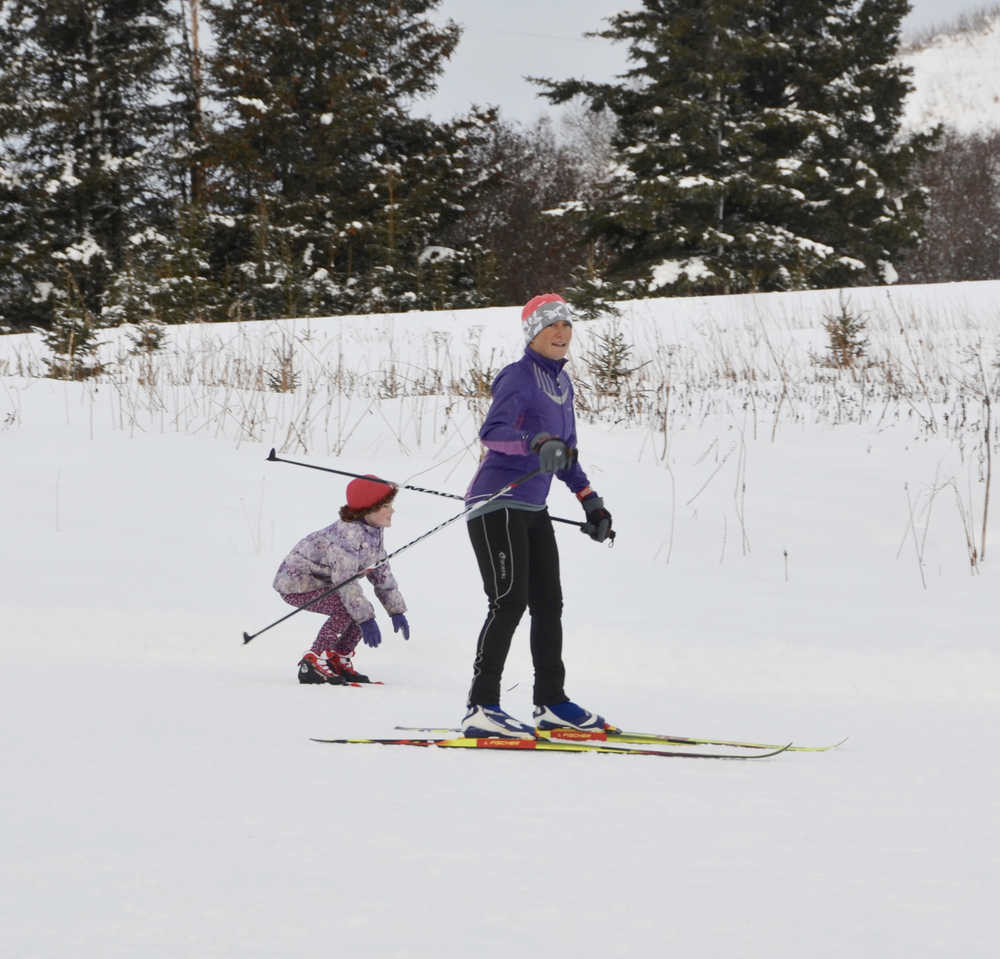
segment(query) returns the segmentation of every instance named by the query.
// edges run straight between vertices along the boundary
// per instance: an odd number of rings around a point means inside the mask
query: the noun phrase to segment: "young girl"
[[[303,538],[281,563],[274,580],[274,587],[286,602],[297,607],[303,607],[338,583],[375,564],[386,556],[383,544],[383,530],[391,525],[397,487],[369,475],[351,481],[346,488],[346,505],[340,508],[340,520]],[[353,669],[352,656],[360,640],[372,648],[381,644],[380,630],[374,618],[374,607],[363,593],[358,579],[307,607],[328,617],[312,645],[299,662],[299,683],[323,683],[370,682],[369,678]],[[390,615],[393,629],[409,639],[406,605],[387,562],[365,574],[374,587],[375,594]]]

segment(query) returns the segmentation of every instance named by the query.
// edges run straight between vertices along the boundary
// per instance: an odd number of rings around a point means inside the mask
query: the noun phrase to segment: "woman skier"
[[[572,335],[573,313],[562,297],[551,293],[534,297],[522,310],[522,325],[526,346],[523,358],[500,371],[492,385],[492,403],[479,435],[487,451],[466,494],[467,506],[486,500],[513,479],[537,469],[542,472],[469,514],[468,529],[488,600],[488,614],[479,635],[466,713],[462,722],[463,733],[470,737],[533,738],[537,728],[605,729],[605,719],[570,701],[564,690],[565,669],[562,658],[562,596],[557,545],[546,503],[553,475],[563,481],[579,500],[587,518],[582,530],[599,543],[612,536],[612,518],[577,461],[573,387],[564,368]],[[530,615],[530,646],[534,669],[533,726],[520,722],[500,708],[500,682],[511,639],[526,608]]]

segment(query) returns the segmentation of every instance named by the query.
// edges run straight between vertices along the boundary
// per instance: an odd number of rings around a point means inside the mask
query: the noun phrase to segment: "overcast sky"
[[[443,0],[435,19],[452,19],[463,27],[463,35],[456,52],[445,71],[436,96],[417,105],[417,112],[425,112],[442,121],[465,111],[472,103],[500,105],[503,118],[530,125],[541,113],[551,113],[554,109],[537,95],[539,89],[523,80],[524,75],[548,77],[557,80],[574,77],[608,81],[626,67],[625,46],[598,38],[587,39],[582,34],[604,27],[603,19],[631,5],[626,0]],[[911,12],[903,23],[904,40],[931,27],[953,25],[962,15],[996,7],[1000,0],[911,0]]]

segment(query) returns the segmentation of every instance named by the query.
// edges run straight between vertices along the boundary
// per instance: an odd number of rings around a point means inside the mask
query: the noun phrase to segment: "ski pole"
[[[243,632],[243,640],[244,646],[258,636],[318,602],[325,597],[387,563],[396,556],[442,529],[463,518],[473,511],[491,502],[512,489],[539,474],[542,470],[535,470],[510,482],[484,501],[473,505],[417,537],[370,566],[345,579],[321,593],[308,602],[295,609],[254,633]]]
[[[370,478],[361,474],[318,465],[279,457],[273,447],[266,460],[270,462],[277,462],[300,466],[308,468],[354,478]],[[400,488],[453,499],[464,499],[460,495],[409,485],[401,485]],[[398,485],[390,481],[375,477],[376,481],[395,486]]]
[[[287,459],[277,456],[276,451],[273,447],[267,458],[267,462],[276,462],[299,466],[317,470],[355,478],[369,478],[356,473],[304,462]],[[463,500],[464,496],[411,485],[403,485],[398,488],[459,500]],[[557,517],[549,517],[555,522],[582,527],[585,522]],[[393,485],[398,485],[390,481],[375,477],[377,481]]]

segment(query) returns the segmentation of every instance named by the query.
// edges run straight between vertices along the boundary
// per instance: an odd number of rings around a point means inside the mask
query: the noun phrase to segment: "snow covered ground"
[[[984,4],[982,13],[969,19],[976,29],[945,30],[916,49],[904,50],[900,58],[905,65],[912,68],[914,90],[907,99],[902,124],[906,129],[926,129],[941,122],[964,135],[974,134],[987,135],[1000,127],[1000,8]]]
[[[996,639],[1000,525],[989,521],[986,561],[971,572],[965,526],[979,539],[985,487],[984,408],[967,384],[977,360],[995,377],[998,283],[851,292],[851,307],[869,319],[870,351],[902,384],[894,400],[868,375],[835,374],[817,362],[836,293],[630,304],[618,323],[637,353],[672,378],[665,425],[652,400],[644,418],[626,420],[613,406],[580,424],[582,460],[614,515],[619,540],[611,550],[560,526],[570,695],[627,728],[815,744],[851,737],[839,750],[742,763],[316,745],[309,736],[392,736],[396,724],[452,725],[460,719],[484,600],[461,523],[401,554],[392,565],[410,605],[411,641],[402,642],[382,615],[383,646],[359,651],[358,666],[386,683],[367,689],[298,686],[294,666],[322,620],[303,612],[244,646],[241,638],[288,612],[269,585],[280,558],[301,535],[334,519],[346,479],[264,460],[272,444],[291,457],[460,493],[474,468],[476,413],[462,397],[393,394],[393,377],[424,381],[439,349],[454,380],[517,355],[517,310],[173,330],[153,384],[138,384],[138,360],[96,383],[68,384],[18,375],[40,357],[31,336],[0,339],[0,434],[4,545],[0,569],[0,699],[4,706],[0,954],[12,957],[233,957],[361,956],[398,957],[534,956],[989,957],[997,952],[990,922],[998,885],[1000,659]],[[300,390],[289,395],[224,387],[221,374],[270,362],[280,344],[294,344]],[[403,492],[387,542],[395,549],[459,510],[459,503]],[[531,667],[522,625],[505,674],[505,706],[529,715]],[[574,369],[585,380],[584,354],[611,323],[578,324]],[[567,491],[554,492],[553,514],[582,516]],[[348,394],[325,394],[338,360]]]

